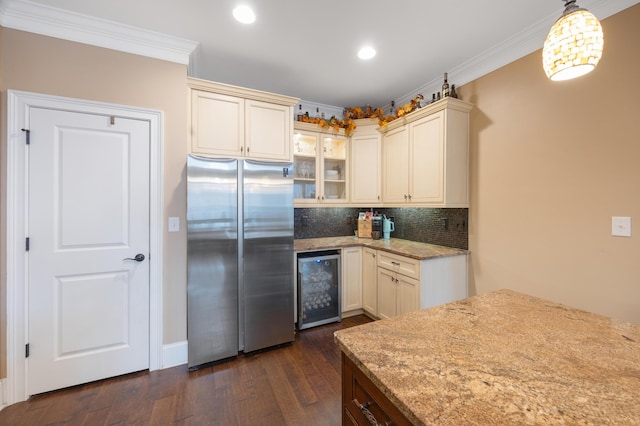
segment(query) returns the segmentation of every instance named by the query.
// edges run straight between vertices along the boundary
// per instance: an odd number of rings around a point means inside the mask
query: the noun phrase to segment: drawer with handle
[[[420,262],[419,260],[406,257],[383,251],[378,250],[377,262],[377,266],[382,267],[401,274],[416,279],[420,280]]]
[[[343,352],[342,357],[342,382],[343,425],[378,426],[399,426],[412,425],[408,420],[390,401],[353,363]]]

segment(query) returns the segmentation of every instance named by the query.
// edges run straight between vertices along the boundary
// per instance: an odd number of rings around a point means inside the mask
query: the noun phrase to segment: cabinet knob
[[[408,197],[409,201],[410,201],[412,197],[409,193]]]
[[[404,195],[404,199],[407,200],[408,197],[405,193]]]

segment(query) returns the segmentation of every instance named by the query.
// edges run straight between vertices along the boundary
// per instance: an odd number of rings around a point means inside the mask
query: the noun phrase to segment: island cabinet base
[[[361,426],[382,425],[389,426],[394,425],[400,426],[412,424],[389,400],[358,368],[346,355],[342,352],[342,425],[356,425]]]

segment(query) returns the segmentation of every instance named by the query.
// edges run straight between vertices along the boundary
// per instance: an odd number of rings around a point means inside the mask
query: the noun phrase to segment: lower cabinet
[[[363,310],[376,318],[386,318],[462,299],[467,297],[467,256],[463,255],[434,258],[419,260],[398,255],[384,251],[365,248],[363,252],[362,261],[363,268],[362,273]]]
[[[377,302],[378,298],[377,287],[377,251],[374,249],[364,247],[362,251],[362,307],[365,312],[375,317],[378,317],[378,306]]]
[[[389,400],[357,367],[346,355],[342,352],[342,425],[359,425],[363,426],[380,425],[412,425],[409,421]]]
[[[342,292],[341,296],[342,300],[342,312],[347,312],[362,309],[362,298],[363,294],[362,289],[362,247],[348,247],[342,249]]]
[[[462,299],[467,297],[467,256],[463,255],[434,258],[419,260],[367,247],[346,247],[341,249],[341,312],[357,314],[363,311],[371,317],[383,319],[426,308]]]
[[[419,303],[420,297],[420,281],[389,270],[378,266],[377,271],[378,297],[378,317],[382,319],[391,317],[420,309]]]

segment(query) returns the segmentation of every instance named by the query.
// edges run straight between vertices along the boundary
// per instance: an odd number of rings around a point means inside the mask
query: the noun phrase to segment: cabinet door
[[[362,249],[359,247],[350,247],[342,250],[342,312],[351,311],[362,308]]]
[[[320,200],[324,203],[344,203],[348,200],[347,189],[347,182],[346,177],[348,173],[347,167],[348,147],[348,139],[343,137],[320,134],[320,144],[321,148],[317,160],[321,167],[318,178],[318,182],[321,182],[321,189]]]
[[[291,125],[292,107],[251,100],[245,100],[246,110],[246,124],[245,156],[256,159],[277,160],[288,162],[291,161]]]
[[[201,91],[193,89],[192,94],[191,117],[191,141],[190,152],[195,154],[234,157],[242,155],[244,139],[244,100],[240,98]]]
[[[396,283],[397,285],[397,307],[396,314],[400,315],[405,313],[419,310],[420,300],[420,283],[418,280],[398,274]]]
[[[362,305],[363,309],[374,316],[378,317],[377,306],[377,271],[376,250],[368,248],[363,248],[362,261]]]
[[[444,203],[444,112],[440,111],[410,124],[409,179],[410,201],[414,203]]]
[[[402,126],[387,133],[383,139],[383,201],[386,203],[407,203],[409,194],[408,188],[409,162],[408,133],[406,126]]]
[[[381,203],[381,135],[376,131],[378,134],[358,136],[354,135],[351,140],[351,203],[373,205]]]
[[[319,187],[317,184],[317,178],[320,167],[317,160],[319,139],[318,134],[310,132],[296,131],[294,135],[293,155],[294,173],[294,200],[296,205],[305,204],[317,204]]]
[[[397,312],[397,295],[396,274],[393,272],[383,268],[377,267],[377,277],[378,295],[377,299],[378,309],[378,317],[381,319],[389,318],[395,316]]]

